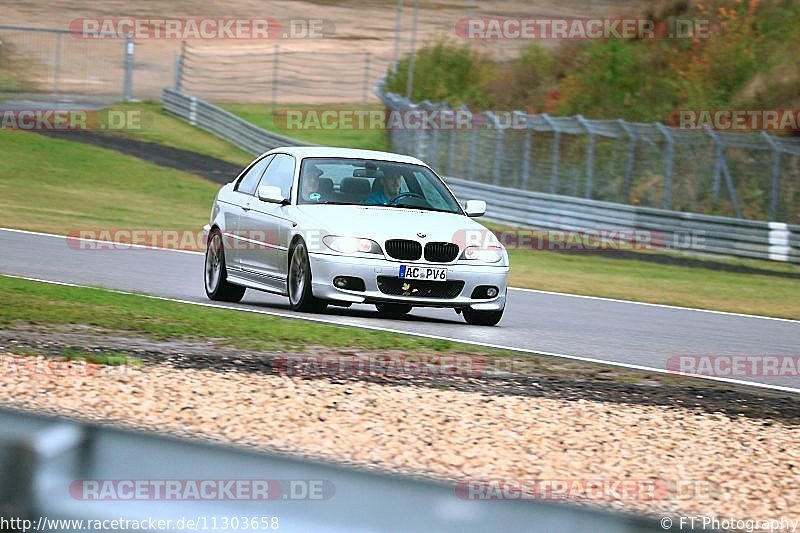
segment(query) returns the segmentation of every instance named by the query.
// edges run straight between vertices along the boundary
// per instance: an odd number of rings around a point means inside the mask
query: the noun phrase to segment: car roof
[[[387,152],[368,150],[335,147],[317,146],[295,146],[293,147],[279,147],[265,153],[285,153],[300,158],[319,157],[342,158],[367,159],[423,165],[427,167],[428,165],[416,158],[409,156]]]

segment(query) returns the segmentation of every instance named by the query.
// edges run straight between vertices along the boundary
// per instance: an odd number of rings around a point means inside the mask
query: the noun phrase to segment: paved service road
[[[380,319],[372,306],[356,305],[348,309],[333,307],[327,314],[310,316],[341,324],[391,329],[549,354],[596,359],[622,364],[664,369],[671,355],[731,355],[800,354],[800,322],[763,318],[521,290],[510,290],[508,305],[503,319],[497,327],[468,326],[452,310],[418,309],[402,320]],[[47,280],[133,291],[190,301],[208,303],[202,286],[203,255],[150,249],[106,250],[78,250],[68,245],[64,237],[24,233],[0,229],[0,273],[10,274]],[[242,303],[237,306],[293,315],[285,298],[249,290]],[[800,379],[795,376],[770,377],[752,376],[738,379],[800,389]]]

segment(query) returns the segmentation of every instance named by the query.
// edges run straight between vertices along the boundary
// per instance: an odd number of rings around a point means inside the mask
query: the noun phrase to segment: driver
[[[364,202],[368,205],[383,205],[388,204],[400,194],[401,181],[402,175],[399,169],[395,167],[390,167],[385,170],[384,176],[380,179],[379,185],[368,197]]]
[[[319,202],[324,201],[320,192],[320,177],[324,172],[315,165],[310,165],[304,169],[304,170],[301,188],[301,196],[303,200],[314,202]]]

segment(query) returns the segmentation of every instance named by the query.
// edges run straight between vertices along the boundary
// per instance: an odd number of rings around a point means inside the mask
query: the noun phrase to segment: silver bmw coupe
[[[383,152],[327,147],[295,147],[274,149],[256,158],[234,181],[222,187],[214,201],[209,224],[205,226],[207,241],[204,282],[209,299],[235,302],[242,299],[247,288],[286,295],[294,311],[322,312],[329,305],[374,304],[380,313],[390,316],[404,315],[416,307],[448,307],[461,314],[468,324],[497,325],[505,308],[509,262],[507,252],[493,233],[472,219],[485,214],[486,202],[471,199],[462,206],[441,178],[431,168],[416,158]]]

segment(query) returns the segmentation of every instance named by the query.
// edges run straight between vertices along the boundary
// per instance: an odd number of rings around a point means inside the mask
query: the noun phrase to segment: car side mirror
[[[468,200],[465,205],[465,212],[468,217],[479,217],[484,215],[486,211],[487,206],[485,201],[479,200]]]
[[[279,187],[266,185],[258,186],[257,193],[258,199],[265,202],[280,204],[288,203],[288,199],[284,197],[283,193]]]

